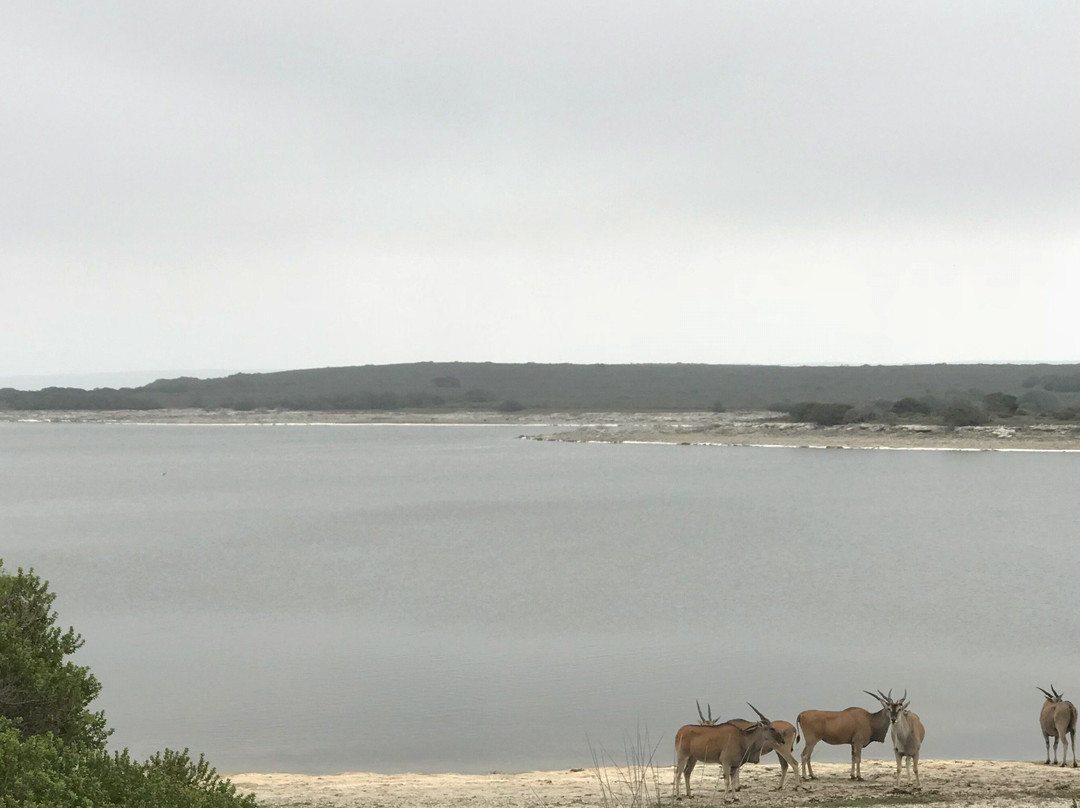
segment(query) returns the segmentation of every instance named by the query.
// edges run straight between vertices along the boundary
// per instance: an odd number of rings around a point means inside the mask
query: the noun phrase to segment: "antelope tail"
[[[800,722],[797,716],[796,723],[796,731],[795,742],[797,743],[801,742],[800,732],[801,728]]]

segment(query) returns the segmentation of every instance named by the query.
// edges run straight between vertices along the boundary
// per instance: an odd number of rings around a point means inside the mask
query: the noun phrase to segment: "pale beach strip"
[[[598,806],[602,808],[632,808],[637,795],[640,808],[675,804],[672,792],[673,767],[661,766],[630,769],[614,766],[601,769],[588,767],[570,770],[477,774],[399,774],[347,773],[328,775],[253,773],[234,775],[229,778],[244,793],[254,793],[262,805],[281,808],[540,808],[544,806]],[[816,778],[797,790],[790,770],[782,791],[776,791],[780,772],[776,761],[743,767],[739,806],[778,806],[786,808],[855,804],[866,807],[902,804],[935,804],[985,808],[1071,808],[1080,793],[1080,769],[1047,766],[1040,761],[921,760],[920,765],[921,786],[916,788],[907,772],[901,772],[899,787],[895,783],[896,768],[893,759],[863,759],[864,782],[850,781],[848,763],[814,763]],[[719,766],[699,764],[691,779],[694,798],[678,804],[725,805]]]

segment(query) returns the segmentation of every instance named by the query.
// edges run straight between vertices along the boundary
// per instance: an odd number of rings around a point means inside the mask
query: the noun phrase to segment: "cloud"
[[[705,273],[696,285],[755,288],[740,300],[747,322],[793,274],[812,272],[808,302],[861,272],[881,280],[949,254],[936,282],[972,278],[991,260],[973,233],[1004,233],[1018,247],[1006,251],[1040,282],[1049,282],[1080,207],[1080,161],[1074,135],[1080,128],[1080,55],[1073,42],[1080,11],[1071,3],[789,2],[652,4],[629,2],[405,3],[109,3],[86,7],[16,3],[0,36],[0,67],[9,78],[0,102],[0,214],[9,288],[33,295],[32,272],[51,278],[103,278],[82,288],[77,302],[110,313],[101,320],[147,329],[146,352],[166,350],[174,331],[156,333],[125,289],[141,289],[164,310],[217,300],[197,318],[210,332],[227,333],[216,317],[244,320],[259,334],[288,319],[301,323],[295,360],[327,365],[349,326],[328,330],[317,312],[337,310],[357,286],[386,293],[390,308],[439,311],[438,299],[482,297],[537,331],[512,343],[520,361],[545,358],[544,313],[508,279],[531,289],[578,270],[626,306],[644,306],[669,270],[663,254]],[[28,371],[79,370],[94,354],[109,366],[283,366],[278,344],[216,338],[163,364],[104,340],[61,367],[63,355],[11,357]],[[585,362],[625,353],[679,361],[686,341],[657,336],[615,345],[627,322],[611,308],[593,317],[596,336],[576,332]],[[433,314],[428,327],[394,335],[395,351],[364,349],[354,362],[397,356],[468,359],[491,339],[484,329],[462,337],[453,357],[444,336],[452,321]],[[847,238],[887,255],[900,242],[911,261],[856,262],[842,253],[807,262],[821,244]],[[810,353],[822,362],[844,358],[843,339],[792,353],[790,334],[765,354],[779,361]],[[894,345],[888,327],[901,313],[876,306],[880,319],[851,326],[867,345]],[[53,327],[80,320],[73,295],[55,294]],[[785,254],[763,267],[751,241],[783,242]],[[941,337],[945,358],[972,346]],[[497,255],[504,282],[490,283],[490,257]],[[409,265],[409,285],[387,279]],[[362,343],[380,343],[374,323]],[[881,346],[868,356],[904,356]]]

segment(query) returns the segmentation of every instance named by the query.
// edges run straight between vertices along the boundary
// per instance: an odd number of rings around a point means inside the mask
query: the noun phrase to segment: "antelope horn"
[[[870,695],[884,705],[885,704],[883,696],[872,693],[869,691],[864,690],[864,692]]]
[[[769,719],[755,707],[748,702],[747,703],[759,716],[764,723],[770,723]]]
[[[1062,698],[1062,694],[1058,693],[1051,683],[1051,690],[1053,693],[1055,698],[1059,699]]]
[[[880,701],[887,702],[891,701],[890,695],[891,697],[891,690],[889,696],[888,696],[879,690],[877,692],[881,697]]]
[[[905,701],[907,697],[906,694],[906,687],[904,693],[905,694],[901,697],[900,701],[903,702]]]
[[[694,700],[696,701],[697,709],[701,723],[703,724],[707,723],[705,717],[700,708],[699,700]],[[711,716],[711,709],[710,714]]]
[[[1054,697],[1048,692],[1044,689],[1040,687],[1037,686],[1037,689],[1043,693],[1047,699],[1049,699],[1053,700]]]

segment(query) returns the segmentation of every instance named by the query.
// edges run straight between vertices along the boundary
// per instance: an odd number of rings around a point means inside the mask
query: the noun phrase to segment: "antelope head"
[[[902,714],[906,713],[910,704],[906,696],[906,688],[903,695],[898,701],[890,703],[890,720],[895,723]]]
[[[1051,692],[1048,692],[1041,687],[1037,687],[1045,696],[1048,701],[1056,703],[1063,701],[1063,694],[1058,693],[1051,683]]]
[[[880,702],[884,708],[888,710],[890,721],[895,723],[901,714],[906,711],[910,704],[906,697],[906,688],[903,696],[898,700],[894,701],[891,697],[891,688],[888,694],[884,694],[879,690],[876,694],[868,691],[863,691]]]
[[[701,725],[706,726],[715,726],[719,721],[719,717],[713,719],[711,712],[711,704],[708,704],[708,717],[707,719],[701,710],[699,701],[696,699],[697,709],[699,716]]]
[[[759,710],[747,701],[748,706],[760,717],[757,726],[762,727],[771,741],[782,743],[782,737],[776,729],[772,727],[772,722]]]

